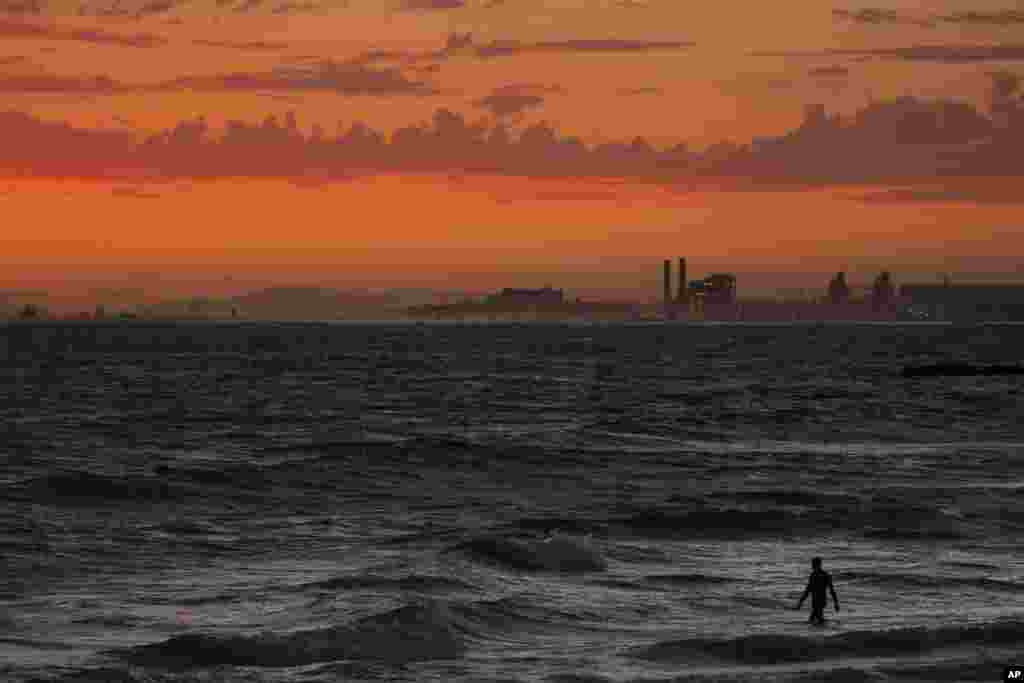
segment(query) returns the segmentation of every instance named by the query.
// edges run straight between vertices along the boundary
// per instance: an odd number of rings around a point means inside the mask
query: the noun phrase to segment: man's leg
[[[812,610],[811,615],[809,621],[812,623],[824,623],[824,605],[812,604]]]

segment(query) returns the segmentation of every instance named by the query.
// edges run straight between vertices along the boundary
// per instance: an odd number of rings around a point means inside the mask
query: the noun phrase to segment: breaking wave
[[[464,552],[472,557],[520,570],[539,570],[571,572],[603,571],[607,566],[606,562],[599,552],[584,541],[561,535],[555,535],[542,540],[530,539],[518,539],[495,536],[479,537],[456,546],[452,549]]]
[[[456,621],[444,606],[436,603],[427,603],[420,605],[410,605],[359,620],[353,625],[344,625],[285,634],[267,633],[254,636],[222,636],[196,633],[176,636],[161,642],[132,648],[119,654],[136,664],[181,667],[231,665],[269,667],[290,667],[344,659],[365,659],[397,664],[414,661],[458,658],[465,650],[465,642]]]
[[[1024,644],[1024,621],[1008,620],[981,625],[953,626],[934,629],[913,628],[878,631],[849,632],[818,639],[793,635],[775,634],[754,635],[731,639],[690,639],[662,642],[634,650],[628,654],[636,658],[660,661],[691,660],[696,656],[747,664],[818,661],[844,657],[882,657],[924,653],[935,650],[964,645],[1015,646]]]

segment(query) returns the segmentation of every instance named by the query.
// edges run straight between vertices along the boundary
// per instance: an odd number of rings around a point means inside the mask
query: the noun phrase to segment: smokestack
[[[671,302],[671,263],[670,259],[665,259],[663,263],[663,290],[664,288],[663,296],[665,305],[668,306]]]
[[[678,277],[678,281],[677,302],[682,303],[686,303],[688,299],[687,294],[687,276],[686,259],[682,257],[678,259],[678,266],[679,270]]]

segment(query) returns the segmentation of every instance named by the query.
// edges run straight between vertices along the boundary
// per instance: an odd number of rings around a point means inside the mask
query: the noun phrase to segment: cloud
[[[474,105],[488,109],[497,117],[501,117],[521,113],[528,109],[539,107],[544,103],[544,98],[536,95],[516,94],[492,94],[475,101]]]
[[[66,40],[140,48],[150,48],[165,45],[168,41],[160,36],[149,34],[139,34],[129,35],[113,33],[94,29],[65,29],[52,24],[42,25],[6,19],[0,19],[0,38],[22,38],[56,40]]]
[[[15,64],[23,63],[28,61],[30,59],[26,56],[22,55],[9,55],[11,56],[0,57],[0,66],[5,66]]]
[[[38,15],[42,13],[43,7],[41,0],[2,0],[0,3],[0,13],[11,14],[25,14]]]
[[[0,129],[5,132],[4,154],[0,158],[0,174],[16,168],[38,176],[75,174],[84,177],[119,177],[126,186],[153,175],[170,179],[229,177],[272,177],[334,182],[355,172],[504,173],[529,176],[639,177],[669,184],[705,177],[730,188],[819,187],[829,184],[908,185],[923,178],[942,178],[946,187],[862,194],[861,202],[953,201],[1010,202],[1013,180],[1024,175],[1024,157],[1019,152],[1019,140],[1024,138],[1024,108],[1019,81],[993,75],[993,100],[1001,105],[990,118],[965,101],[904,98],[871,103],[849,116],[829,115],[823,106],[808,107],[800,125],[780,136],[757,138],[748,144],[720,143],[698,153],[679,146],[658,150],[638,134],[632,141],[588,146],[575,136],[564,136],[545,122],[535,123],[513,137],[504,120],[468,122],[460,113],[438,108],[429,123],[412,123],[387,136],[360,122],[332,137],[319,124],[306,136],[292,113],[280,120],[270,115],[261,124],[229,120],[222,131],[211,130],[203,119],[187,120],[140,141],[135,129],[93,130],[75,128],[65,122],[46,122],[19,112],[0,112]],[[491,96],[543,98],[561,86],[515,82],[492,91]],[[289,74],[270,77],[273,93],[295,86]],[[243,76],[229,86],[251,88],[269,78]],[[62,88],[97,88],[87,80],[68,79],[56,84]],[[338,87],[338,83],[317,72],[314,87]],[[1003,177],[1006,191],[994,189],[994,177]]]
[[[467,33],[461,34],[453,32],[454,33],[449,33],[446,39],[445,46],[442,52],[449,52],[458,50],[472,46],[472,33]]]
[[[663,89],[656,87],[638,87],[636,88],[625,88],[617,90],[617,94],[624,96],[662,95],[664,93]]]
[[[262,73],[248,73],[244,72],[179,78],[171,81],[136,84],[128,84],[116,81],[108,76],[65,76],[49,74],[0,74],[0,92],[21,93],[56,93],[102,95],[125,93],[146,93],[188,90],[212,92],[223,91],[249,91],[255,94],[274,95],[287,101],[298,102],[291,93],[306,91],[329,91],[344,95],[409,95],[430,96],[439,92],[428,82],[408,79],[397,69],[369,68],[357,65],[339,64],[328,61],[316,64],[285,68]]]
[[[31,75],[0,75],[0,92],[13,93],[57,93],[106,95],[134,91],[134,89],[119,83],[106,76],[86,77],[69,77],[46,74],[33,74]]]
[[[949,23],[1006,26],[1024,24],[1024,11],[1018,10],[999,10],[990,12],[980,11],[969,11],[950,14],[937,17],[940,21]]]
[[[607,191],[593,190],[595,191],[545,191],[537,192],[522,198],[546,201],[583,201],[606,200],[616,200],[620,197],[619,193]]]
[[[810,76],[817,77],[824,77],[828,78],[835,77],[846,77],[850,73],[848,68],[838,65],[821,67],[811,69],[808,73]]]
[[[879,25],[892,24],[915,25],[926,28],[933,28],[939,23],[987,26],[1010,26],[1024,24],[1024,11],[1015,9],[988,11],[971,10],[941,15],[932,15],[927,18],[915,17],[897,10],[878,8],[865,8],[857,10],[833,9],[833,18],[861,24]]]
[[[404,9],[411,10],[438,10],[459,9],[465,7],[465,0],[405,0],[403,4]]]
[[[265,73],[236,73],[178,79],[162,86],[167,89],[224,90],[316,90],[331,91],[346,95],[431,95],[439,92],[428,82],[407,79],[399,70],[382,68],[372,69],[356,64],[338,64],[329,60],[315,65],[284,68]]]
[[[142,6],[134,13],[137,18],[164,13],[172,9],[181,4],[182,0],[151,0]]]
[[[264,0],[245,0],[242,4],[235,8],[233,11],[237,13],[243,13],[248,12],[262,5]]]
[[[896,10],[879,8],[865,8],[857,10],[835,9],[832,12],[834,19],[849,21],[856,23],[874,25],[893,24],[914,25],[926,28],[933,28],[935,24],[931,20],[915,18]]]
[[[423,55],[419,58],[442,58],[460,55],[490,58],[513,56],[521,54],[544,52],[638,52],[685,49],[694,46],[695,42],[685,41],[660,41],[605,39],[574,39],[559,41],[526,42],[514,40],[496,40],[489,43],[476,44],[471,33],[460,33],[454,32],[448,34],[444,47],[439,51]]]
[[[863,58],[889,59],[911,61],[925,61],[955,64],[991,61],[1024,61],[1024,44],[970,45],[946,44],[948,45],[918,45],[906,47],[870,49],[835,49],[806,51],[750,52],[748,56],[761,57],[805,58],[838,57],[845,56]]]
[[[910,61],[927,61],[947,63],[969,63],[989,61],[1024,61],[1024,44],[1002,44],[998,45],[954,45],[914,46],[901,48],[866,50],[836,50],[832,53],[860,56],[872,56],[890,59],[898,59]]]
[[[496,88],[491,94],[474,102],[476,106],[488,109],[497,117],[503,117],[523,113],[525,110],[541,106],[545,100],[544,96],[548,94],[565,94],[566,90],[561,86],[530,83],[513,83]]]
[[[316,3],[307,1],[305,2],[286,2],[279,5],[272,10],[272,14],[290,14],[314,12],[321,9]],[[341,6],[347,6],[346,2]]]
[[[116,187],[111,190],[111,194],[118,197],[121,197],[137,199],[157,199],[162,198],[160,194],[145,191],[143,188],[135,187]]]
[[[567,94],[567,90],[562,86],[556,84],[550,85],[523,82],[519,83],[513,83],[504,85],[494,90],[494,94]]]
[[[390,50],[376,49],[364,52],[350,59],[346,60],[345,64],[356,65],[367,65],[382,62],[392,62],[409,63],[414,62],[422,56],[403,50]]]
[[[210,47],[244,50],[271,50],[273,51],[286,49],[290,46],[286,43],[277,42],[255,41],[242,42],[207,40],[197,39],[192,41],[193,44]]]
[[[948,189],[934,190],[912,189],[897,189],[881,191],[847,197],[847,199],[868,203],[959,203],[984,204],[1024,204],[1024,196],[1014,190],[1008,191],[1002,190],[990,191],[974,188],[965,189]]]
[[[488,58],[511,56],[525,53],[544,52],[640,52],[683,49],[695,46],[693,42],[602,39],[575,39],[573,40],[536,42],[530,43],[511,40],[497,41],[475,47],[474,54],[479,57]]]

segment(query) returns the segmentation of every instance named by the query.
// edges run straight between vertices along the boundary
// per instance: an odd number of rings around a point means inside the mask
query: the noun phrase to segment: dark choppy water
[[[1020,376],[904,379],[897,375],[904,363],[955,359],[1006,363],[1020,360],[1024,327],[609,325],[194,325],[170,326],[10,326],[0,330],[2,372],[0,678],[15,681],[730,681],[992,681],[1024,646],[1024,378]],[[843,611],[823,630],[810,630],[793,607],[815,553],[834,574]]]

